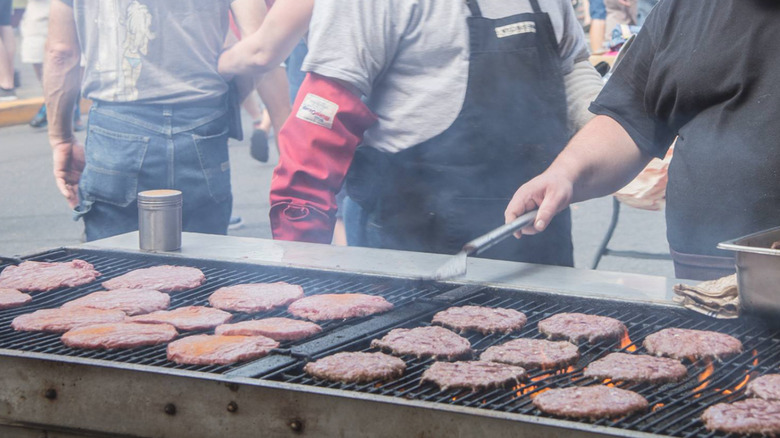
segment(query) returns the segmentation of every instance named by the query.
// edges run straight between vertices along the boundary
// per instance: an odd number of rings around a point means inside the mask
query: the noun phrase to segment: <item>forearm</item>
[[[592,101],[597,97],[603,86],[604,82],[601,76],[587,59],[575,64],[571,72],[564,76],[564,83],[566,92],[568,113],[568,124],[571,134],[576,133],[595,116],[588,109]]]
[[[283,68],[277,67],[264,75],[257,81],[257,91],[267,108],[274,129],[276,133],[280,132],[283,125],[291,111],[291,107],[289,93],[289,85],[286,74]]]
[[[565,178],[573,183],[572,203],[610,194],[626,185],[645,167],[652,157],[640,150],[623,127],[610,117],[604,116],[597,116],[578,132],[546,172],[555,177]]]
[[[74,105],[78,104],[80,92],[81,69],[79,64],[80,58],[77,50],[49,46],[46,51],[44,66],[43,84],[49,130],[49,137],[52,144],[73,139],[72,117]]]

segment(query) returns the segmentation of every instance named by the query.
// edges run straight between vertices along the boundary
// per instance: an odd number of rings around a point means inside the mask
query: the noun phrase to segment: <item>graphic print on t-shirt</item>
[[[143,67],[143,61],[142,56],[147,54],[149,41],[155,38],[155,34],[151,30],[152,16],[148,8],[134,0],[128,4],[124,20],[120,20],[120,25],[124,26],[125,32],[125,38],[123,43],[122,72],[121,87],[118,91],[118,100],[125,101],[134,101],[138,99],[138,93],[137,83]]]

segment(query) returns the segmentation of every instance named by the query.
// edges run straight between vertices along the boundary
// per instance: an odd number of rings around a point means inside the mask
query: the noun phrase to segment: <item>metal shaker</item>
[[[150,190],[138,193],[137,199],[139,219],[139,245],[141,250],[154,251],[173,251],[181,248],[182,219],[182,193],[177,190]]]

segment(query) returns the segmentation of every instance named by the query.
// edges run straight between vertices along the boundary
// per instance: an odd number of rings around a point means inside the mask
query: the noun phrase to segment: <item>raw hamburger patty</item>
[[[767,400],[771,400],[780,401],[780,374],[771,374],[767,375],[761,376],[750,382],[747,386],[746,395],[753,396]]]
[[[74,328],[95,324],[120,322],[126,319],[125,313],[119,310],[105,310],[85,308],[78,308],[66,309],[61,308],[57,309],[46,309],[38,310],[32,313],[18,316],[12,321],[11,325],[15,330],[22,331],[43,331],[59,333],[68,331]]]
[[[538,327],[539,331],[552,339],[568,339],[574,343],[578,343],[583,340],[592,343],[607,339],[618,339],[628,332],[623,323],[616,319],[608,317],[578,313],[560,313],[539,322]]]
[[[271,350],[279,345],[275,340],[262,336],[241,336],[207,335],[186,336],[169,344],[167,350],[168,360],[181,364],[206,365],[226,365],[241,361],[258,358],[267,355]]]
[[[533,404],[541,411],[550,414],[564,417],[598,419],[616,417],[647,409],[648,403],[646,399],[637,393],[619,388],[598,385],[585,387],[572,387],[550,390],[537,395],[533,400]]]
[[[382,338],[372,340],[371,347],[376,347],[384,350],[388,350],[397,355],[414,355],[418,357],[432,356],[438,358],[446,358],[450,359],[470,355],[471,351],[471,346],[468,340],[449,330],[438,326],[432,326],[409,329],[400,328],[392,330]]]
[[[712,406],[705,410],[701,418],[704,422],[707,429],[731,433],[746,434],[763,434],[769,436],[775,436],[780,434],[780,402],[760,399],[747,399],[731,404],[722,403]]]
[[[14,289],[0,288],[0,310],[8,309],[22,306],[28,303],[33,299],[30,295],[23,293],[18,290]]]
[[[288,312],[295,316],[315,321],[352,318],[365,316],[388,311],[394,306],[382,297],[357,293],[348,293],[346,294],[324,294],[306,297],[296,301],[289,305]]]
[[[62,340],[65,345],[74,348],[101,349],[124,348],[133,348],[142,346],[155,345],[169,342],[175,338],[178,334],[175,328],[169,324],[146,324],[127,322],[113,323],[92,325],[73,329],[67,332],[62,336]]]
[[[242,284],[220,288],[209,297],[209,304],[213,307],[220,309],[240,312],[251,313],[270,310],[274,308],[287,305],[303,297],[305,292],[301,286],[281,282],[273,283]]]
[[[197,268],[181,266],[162,265],[148,268],[139,269],[132,271],[120,276],[106,281],[101,284],[108,290],[128,288],[133,289],[149,289],[164,292],[175,292],[194,288],[200,286],[205,280],[205,275]]]
[[[484,334],[497,333],[508,333],[522,329],[527,321],[526,315],[513,309],[496,308],[476,306],[463,306],[461,307],[453,307],[437,313],[434,316],[432,322],[438,324],[460,331],[473,330]]]
[[[137,315],[167,309],[170,302],[170,295],[158,291],[142,289],[118,289],[110,291],[103,291],[95,292],[80,298],[65,303],[61,308],[68,308],[83,307],[108,310],[106,309],[112,309],[121,310],[128,315]]]
[[[135,316],[129,318],[129,322],[154,323],[168,323],[180,330],[202,330],[214,328],[229,321],[233,317],[230,313],[217,309],[201,306],[186,306],[177,309],[165,311],[159,311],[148,314]]]
[[[547,369],[561,368],[574,363],[579,357],[578,347],[567,341],[554,341],[520,338],[495,346],[487,348],[480,356],[480,360],[521,366],[527,369],[534,369],[538,368]]]
[[[617,381],[642,382],[657,383],[678,381],[687,375],[687,369],[679,360],[645,355],[638,355],[622,353],[612,353],[590,364],[585,368],[584,376],[602,379],[607,378]]]
[[[742,343],[737,339],[731,336],[717,332],[675,328],[668,328],[652,334],[646,337],[643,345],[649,353],[659,356],[666,356],[678,359],[683,359],[687,358],[693,360],[705,358],[712,358],[721,359],[728,356],[740,353],[742,349]]]
[[[406,368],[405,362],[398,358],[382,353],[344,352],[331,355],[305,365],[303,370],[308,374],[324,380],[347,382],[368,382],[376,380],[389,380],[402,376]]]
[[[225,324],[218,326],[215,330],[215,334],[220,335],[235,335],[252,336],[259,335],[268,337],[277,341],[297,341],[314,335],[322,331],[321,327],[315,323],[287,318],[266,318],[266,319],[246,321],[233,324]]]
[[[61,287],[74,287],[90,283],[96,279],[100,274],[90,263],[77,259],[67,262],[44,262],[26,261],[16,266],[8,266],[0,274],[0,288],[9,288],[27,292],[38,292],[55,290]]]
[[[443,391],[452,388],[469,388],[475,391],[492,387],[500,387],[512,383],[517,383],[527,376],[526,370],[521,367],[491,362],[473,361],[465,361],[461,362],[437,362],[424,372],[421,380],[435,382]]]

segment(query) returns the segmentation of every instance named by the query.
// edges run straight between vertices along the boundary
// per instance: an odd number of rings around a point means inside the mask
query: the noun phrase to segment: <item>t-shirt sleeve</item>
[[[366,96],[370,95],[372,86],[394,57],[404,33],[410,24],[409,10],[391,7],[398,2],[355,0],[316,0],[307,43],[309,52],[302,66],[302,70],[345,81],[359,89]]]
[[[562,33],[559,39],[559,51],[561,59],[561,68],[564,75],[569,74],[573,69],[575,64],[589,58],[589,54],[582,26],[580,25],[570,0],[564,0],[559,3],[561,3],[563,23]]]
[[[662,158],[676,136],[676,131],[668,125],[668,121],[658,115],[655,109],[659,97],[653,95],[655,87],[648,87],[652,67],[657,50],[655,43],[659,31],[663,32],[668,10],[663,7],[656,7],[652,12],[599,95],[589,108],[594,114],[609,116],[618,122],[628,133],[641,150],[653,156]]]

